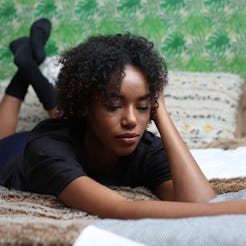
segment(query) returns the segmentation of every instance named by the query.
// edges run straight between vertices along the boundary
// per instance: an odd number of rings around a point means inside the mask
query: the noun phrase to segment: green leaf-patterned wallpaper
[[[246,79],[246,0],[38,0],[1,0],[0,11],[0,79],[9,78],[16,71],[12,61],[13,57],[8,47],[10,42],[18,37],[28,35],[30,24],[35,20],[41,17],[49,18],[52,23],[52,33],[46,47],[47,52],[49,56],[57,54],[75,45],[89,36],[96,34],[104,34],[124,32],[129,31],[133,33],[145,36],[154,42],[155,46],[165,56],[169,70],[196,71],[219,71],[237,73]]]

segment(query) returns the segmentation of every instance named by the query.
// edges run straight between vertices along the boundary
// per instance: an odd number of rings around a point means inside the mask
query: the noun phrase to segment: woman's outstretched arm
[[[175,127],[167,111],[164,100],[163,91],[161,91],[158,102],[159,104],[155,117],[155,123],[159,131],[168,156],[169,163],[171,171],[173,187],[173,198],[175,201],[192,202],[206,202],[215,197],[215,193],[208,181],[202,172],[194,159],[191,154],[189,150],[183,141]],[[165,199],[165,195],[161,188],[164,184],[157,187],[157,194],[161,199]]]
[[[60,200],[70,207],[84,211],[90,214],[96,215],[105,218],[132,219],[149,218],[180,218],[184,217],[207,216],[227,214],[246,214],[246,200],[241,200],[216,203],[193,203],[187,202],[165,201],[129,201],[114,191],[100,184],[88,177],[84,176],[77,178],[67,185],[63,191],[59,195]]]

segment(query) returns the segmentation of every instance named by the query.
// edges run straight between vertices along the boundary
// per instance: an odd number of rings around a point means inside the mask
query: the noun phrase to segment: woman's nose
[[[130,107],[126,109],[125,108],[123,115],[122,114],[121,124],[123,128],[131,129],[135,127],[137,123],[137,119],[135,110],[133,109],[135,108]]]

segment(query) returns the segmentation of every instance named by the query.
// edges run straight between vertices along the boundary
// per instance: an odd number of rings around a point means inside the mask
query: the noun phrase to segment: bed
[[[54,197],[7,189],[0,186],[0,244],[37,245],[73,245],[182,245],[246,245],[246,215],[232,215],[166,220],[168,219],[120,220],[102,219],[77,210],[68,208]],[[246,82],[236,74],[213,73],[169,72],[169,84],[165,90],[165,99],[171,117],[184,140],[214,189],[220,195],[213,202],[231,199],[246,199]],[[21,110],[18,131],[29,130],[38,122],[47,117],[31,88],[29,88],[29,92]],[[143,187],[132,189],[128,187],[110,187],[130,200],[139,200],[158,199]],[[53,59],[48,58],[42,68],[44,73],[53,84],[59,68],[54,66]],[[0,81],[0,94],[4,91],[7,81]],[[151,123],[148,129],[158,135],[155,125]]]

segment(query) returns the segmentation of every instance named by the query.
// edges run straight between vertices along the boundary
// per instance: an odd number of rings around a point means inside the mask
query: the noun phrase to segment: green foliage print
[[[205,6],[207,5],[212,8],[218,10],[218,9],[222,9],[225,8],[230,1],[228,0],[205,0],[204,2]]]
[[[230,43],[230,38],[228,37],[228,33],[222,31],[218,31],[214,33],[212,33],[212,34],[208,39],[206,47],[207,51],[210,52],[216,53],[218,56],[218,53],[224,53],[228,50],[229,50],[231,46]]]
[[[51,17],[56,16],[56,13],[57,9],[55,1],[53,0],[45,1],[47,0],[41,0],[38,4],[36,8],[35,13],[34,12],[35,17],[40,17],[53,18]]]
[[[87,17],[93,17],[93,16],[96,12],[97,14],[98,8],[96,0],[89,0],[91,1],[83,0],[79,0],[81,1],[77,1],[75,11],[76,14],[80,16]]]
[[[184,51],[186,47],[185,46],[185,41],[184,37],[182,33],[175,32],[170,34],[169,35],[164,41],[162,49],[165,52],[170,53],[174,55],[174,54],[179,55]]]
[[[182,0],[161,0],[160,3],[161,1],[161,5],[160,5],[162,9],[166,9],[170,11],[179,11],[183,6],[184,8],[184,1]]]
[[[17,10],[16,12],[15,3],[14,5],[13,1],[6,1],[0,5],[0,19],[1,23],[2,23],[6,22],[11,21],[15,18],[16,14]]]
[[[126,11],[130,10],[130,11],[134,10],[133,11],[137,9],[141,6],[141,0],[122,0],[120,3],[119,7],[118,8],[119,11]]]
[[[0,11],[0,59],[0,80],[10,79],[17,69],[13,63],[13,56],[9,49],[9,43],[16,38],[29,35],[31,23],[38,18],[45,17],[50,19],[52,23],[52,30],[51,35],[46,45],[46,51],[48,56],[58,55],[67,49],[95,34],[112,34],[126,32],[130,32],[146,37],[151,40],[167,61],[169,70],[198,71],[212,71],[237,73],[246,79],[246,0],[240,0],[65,0],[1,0]]]
[[[183,24],[183,28],[181,28],[185,31],[185,35],[190,35],[195,37],[197,36],[204,35],[211,32],[212,30],[212,24],[211,19],[207,16],[203,14],[195,13],[190,15],[188,15]]]

